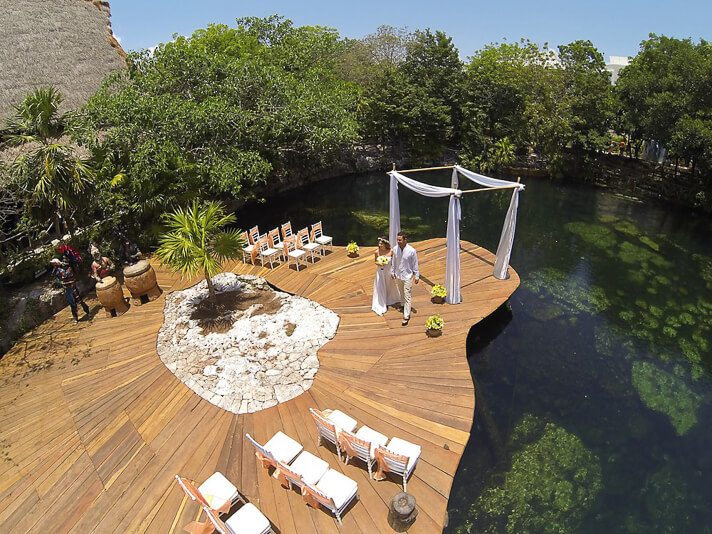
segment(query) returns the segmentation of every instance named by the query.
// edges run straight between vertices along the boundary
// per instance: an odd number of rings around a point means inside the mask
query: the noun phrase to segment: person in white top
[[[412,246],[407,243],[407,236],[403,231],[397,233],[397,247],[393,250],[392,269],[392,275],[395,279],[400,296],[403,309],[403,318],[402,325],[406,327],[410,318],[412,303],[412,283],[419,284],[419,273],[417,252]]]

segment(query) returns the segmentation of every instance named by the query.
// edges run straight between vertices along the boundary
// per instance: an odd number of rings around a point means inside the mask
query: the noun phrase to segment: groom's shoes
[[[402,321],[402,326],[407,326],[409,322],[409,319],[411,318],[404,318]]]

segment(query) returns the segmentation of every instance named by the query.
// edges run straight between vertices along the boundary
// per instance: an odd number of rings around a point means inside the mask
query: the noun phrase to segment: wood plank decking
[[[341,247],[299,273],[284,266],[271,270],[238,263],[227,266],[234,272],[262,275],[279,288],[314,300],[338,313],[341,320],[336,336],[319,351],[320,368],[311,390],[293,400],[254,414],[235,415],[218,408],[194,394],[164,367],[156,352],[156,338],[163,319],[163,298],[109,320],[98,314],[91,323],[71,324],[68,308],[24,337],[0,362],[0,530],[7,532],[181,532],[183,526],[199,516],[199,508],[185,497],[173,478],[176,473],[200,481],[219,469],[269,518],[278,533],[392,532],[387,523],[387,505],[401,486],[394,480],[372,482],[364,466],[340,464],[333,450],[317,446],[316,432],[307,408],[337,408],[382,433],[419,443],[424,451],[407,488],[416,497],[420,513],[410,533],[432,533],[442,531],[452,481],[470,433],[474,412],[474,390],[464,349],[468,329],[507,300],[520,283],[515,271],[506,282],[492,277],[493,253],[475,245],[462,242],[463,304],[456,306],[430,304],[428,281],[440,284],[444,277],[445,240],[434,239],[417,243],[423,282],[414,288],[414,314],[408,328],[400,327],[400,314],[390,310],[383,318],[371,313],[372,254],[349,260]],[[285,490],[258,465],[245,433],[264,443],[279,429],[296,439],[307,449],[358,482],[360,500],[347,511],[341,528],[328,512],[307,508],[298,493]],[[432,313],[442,313],[446,324],[442,338],[429,339],[424,335],[424,320]],[[167,291],[187,286],[177,276],[157,267],[160,286]]]

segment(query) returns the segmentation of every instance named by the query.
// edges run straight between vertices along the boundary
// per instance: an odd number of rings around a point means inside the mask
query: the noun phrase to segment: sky
[[[540,44],[547,43],[552,47],[580,39],[589,39],[606,56],[632,56],[637,53],[640,42],[652,33],[681,38],[712,39],[712,2],[705,0],[656,1],[624,0],[566,0],[488,0],[444,0],[436,1],[410,0],[356,0],[348,2],[311,0],[110,0],[113,31],[127,51],[149,48],[172,39],[172,34],[190,35],[194,30],[212,23],[222,23],[234,26],[236,18],[248,16],[266,16],[278,14],[290,19],[297,25],[321,25],[337,29],[342,37],[360,38],[372,33],[381,25],[419,29],[443,30],[452,38],[463,60],[488,43],[519,40],[522,36]]]

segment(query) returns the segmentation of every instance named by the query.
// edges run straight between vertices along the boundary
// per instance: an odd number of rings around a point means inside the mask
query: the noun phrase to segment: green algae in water
[[[641,236],[640,235],[639,240],[646,245],[656,252],[660,251],[660,245],[647,236]]]
[[[658,368],[655,364],[644,361],[635,361],[632,368],[632,382],[644,404],[650,409],[664,414],[668,416],[677,434],[681,436],[687,433],[697,422],[697,411],[703,398],[689,388],[682,377],[684,371],[680,366],[676,366],[676,373],[670,373]]]
[[[564,225],[565,229],[579,237],[588,244],[602,249],[606,249],[615,246],[617,241],[612,231],[605,226],[593,223],[577,222],[572,222]]]
[[[629,236],[633,236],[634,237],[639,235],[640,231],[631,221],[625,220],[621,220],[613,223],[613,227],[618,231]]]
[[[619,247],[618,259],[623,262],[628,264],[641,266],[645,268],[647,263],[651,263],[657,267],[668,269],[672,267],[672,264],[660,254],[636,245],[628,241],[624,241]],[[652,274],[652,271],[648,270],[648,274]]]
[[[525,416],[514,429],[512,440],[517,448],[512,457],[510,470],[506,473],[501,484],[486,489],[471,507],[469,521],[456,532],[497,533],[501,532],[514,533],[528,532],[557,533],[574,532],[593,505],[602,487],[602,474],[599,458],[586,447],[577,436],[552,423],[543,423],[532,416]]]
[[[588,290],[581,284],[575,280],[570,278],[563,272],[553,268],[547,268],[531,274],[524,284],[528,288],[541,296],[550,295],[556,304],[570,313],[598,313],[604,311],[610,306],[610,302],[602,288],[592,285]]]

